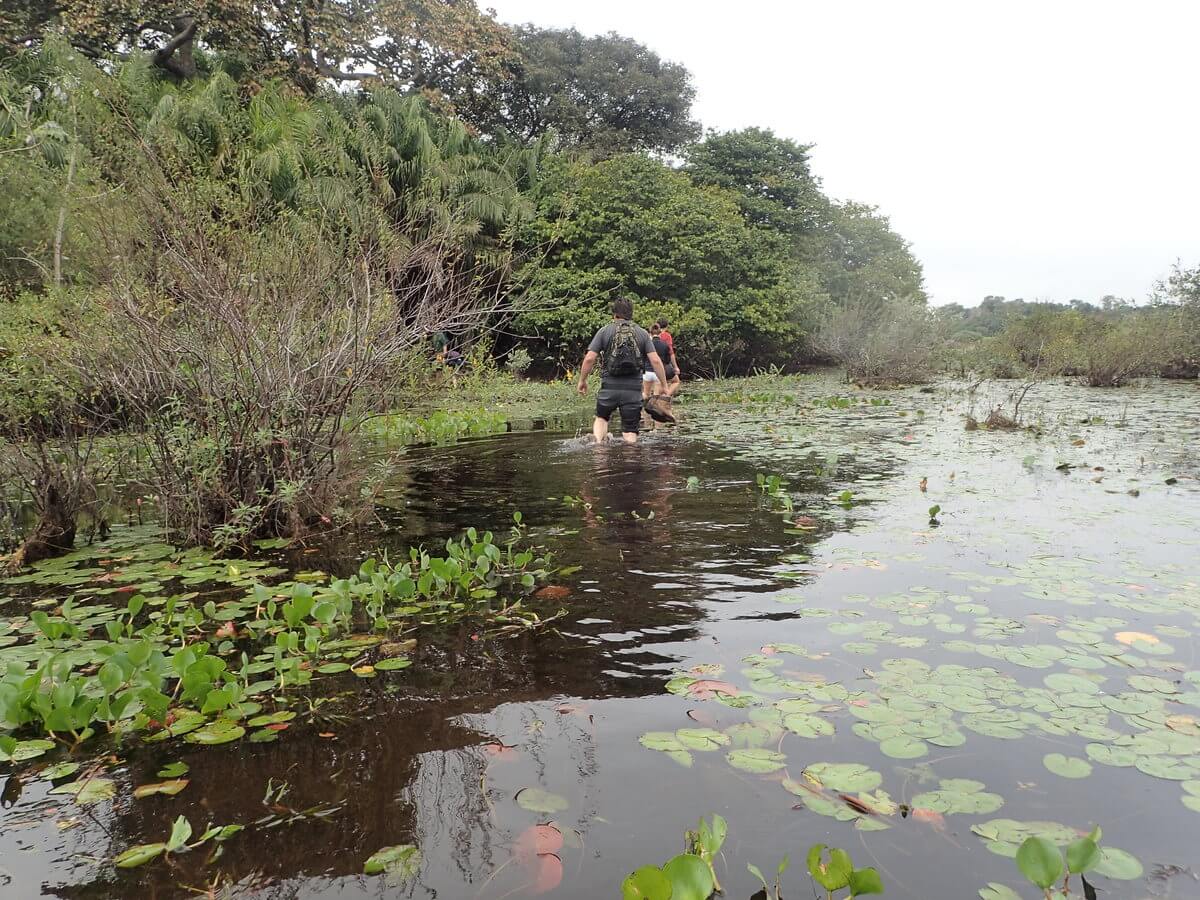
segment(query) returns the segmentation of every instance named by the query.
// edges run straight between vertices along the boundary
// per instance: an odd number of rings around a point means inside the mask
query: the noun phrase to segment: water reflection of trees
[[[489,728],[506,715],[518,715],[523,757],[535,779],[550,766],[569,766],[587,798],[579,816],[597,815],[598,798],[587,787],[599,774],[593,735],[585,716],[550,714],[546,731],[532,731],[533,706],[555,697],[604,698],[656,695],[677,658],[664,645],[698,639],[715,602],[749,592],[777,590],[781,582],[769,573],[790,545],[774,512],[762,507],[747,466],[700,445],[654,435],[638,448],[566,449],[551,435],[535,433],[416,454],[408,468],[402,524],[384,540],[403,548],[420,539],[440,541],[468,526],[507,532],[513,511],[520,508],[540,539],[550,542],[562,565],[581,565],[559,626],[500,640],[480,640],[478,622],[420,634],[413,667],[400,676],[346,681],[347,697],[331,708],[348,716],[309,724],[303,713],[275,744],[238,744],[198,751],[183,743],[131,754],[108,828],[107,856],[134,844],[165,839],[175,815],[186,815],[198,831],[207,823],[246,825],[209,867],[203,851],[119,875],[103,865],[92,880],[44,891],[70,898],[184,896],[182,885],[207,885],[218,873],[241,886],[236,894],[273,899],[321,892],[323,880],[337,894],[356,892],[346,879],[358,877],[365,859],[384,846],[414,842],[436,869],[432,882],[476,883],[508,859],[508,839],[493,820],[487,790]],[[273,812],[261,804],[269,778],[290,785],[285,804],[295,810],[341,803],[328,819],[310,817],[272,828],[252,824]],[[189,788],[173,799],[128,800],[133,786],[153,781],[162,764],[180,757],[191,766]],[[734,486],[717,494],[682,490],[689,474]],[[363,882],[363,894],[378,893],[377,883]]]

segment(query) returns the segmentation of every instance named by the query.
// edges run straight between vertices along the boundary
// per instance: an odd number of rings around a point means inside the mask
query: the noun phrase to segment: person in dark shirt
[[[670,381],[675,375],[675,369],[671,361],[672,356],[668,343],[661,338],[661,330],[659,324],[653,324],[650,329],[651,338],[656,352],[663,361],[667,382],[662,383],[652,369],[648,361],[644,364],[643,387],[643,398],[648,399],[652,396],[665,396],[668,400],[670,396],[668,388]]]
[[[593,433],[598,443],[606,440],[609,429],[609,420],[615,411],[620,410],[622,438],[627,443],[636,443],[642,411],[642,385],[644,364],[648,362],[657,377],[666,383],[665,367],[647,331],[632,323],[633,305],[631,299],[621,298],[612,303],[613,321],[601,328],[594,336],[581,363],[578,390],[581,396],[587,396],[588,378],[598,359],[603,354],[601,387],[597,397]]]
[[[672,398],[679,389],[681,384],[679,368],[672,335],[668,330],[668,320],[664,317],[660,317],[657,322],[660,332],[661,339],[666,343],[668,350],[668,355],[662,357],[668,373],[668,381],[665,392],[668,398]]]

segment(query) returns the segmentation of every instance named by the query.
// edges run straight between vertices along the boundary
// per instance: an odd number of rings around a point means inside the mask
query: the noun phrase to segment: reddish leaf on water
[[[215,632],[215,636],[217,639],[232,638],[236,636],[236,627],[232,621],[227,621]]]
[[[699,709],[692,709],[687,711],[688,718],[698,723],[707,727],[716,728],[718,722],[715,718],[704,711]]]
[[[534,857],[550,854],[556,854],[562,847],[564,842],[562,833],[556,826],[549,824],[538,824],[527,828],[518,836],[513,848],[514,857],[524,862],[533,862]]]
[[[554,890],[561,883],[563,875],[563,866],[559,857],[551,853],[540,855],[535,858],[535,875],[530,887],[533,894],[542,894]]]
[[[767,645],[761,646],[760,651],[761,655],[770,656],[775,656],[778,652],[776,648],[772,645]]]
[[[500,742],[491,742],[483,745],[485,752],[494,759],[506,761],[512,760],[517,757],[516,746],[507,746]]]
[[[277,731],[275,732],[286,730],[289,726],[290,723],[284,722],[279,723],[272,723],[265,726],[268,730]]]
[[[928,824],[932,827],[940,831],[944,829],[945,825],[944,815],[934,810],[926,808],[913,808],[911,816],[914,820]]]
[[[548,585],[535,592],[534,596],[539,599],[552,600],[559,600],[569,596],[571,592],[569,588],[561,585]]]
[[[321,732],[317,735],[321,738],[329,739],[336,738],[336,734],[332,732]]]
[[[688,686],[688,694],[697,699],[711,699],[719,694],[730,696],[738,696],[739,692],[737,688],[726,682],[709,679],[702,679],[694,682]]]

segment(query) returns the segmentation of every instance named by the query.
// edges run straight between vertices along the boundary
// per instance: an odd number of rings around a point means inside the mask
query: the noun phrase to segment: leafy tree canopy
[[[711,371],[788,361],[800,352],[812,306],[823,299],[813,277],[788,265],[786,243],[781,235],[746,225],[733,194],[718,188],[697,186],[685,175],[640,155],[622,155],[595,165],[565,165],[548,182],[538,215],[523,235],[528,243],[551,247],[547,259],[527,273],[526,309],[516,327],[563,341],[572,356],[609,316],[608,307],[615,295],[634,296],[638,321],[666,312],[686,344],[689,364]]]
[[[155,66],[183,78],[198,74],[198,51],[206,47],[232,56],[261,79],[286,75],[311,90],[323,79],[354,81],[381,80],[400,87],[427,91],[441,99],[455,98],[468,108],[503,78],[513,59],[508,30],[478,9],[473,0],[195,0],[183,5],[156,0],[33,0],[0,26],[0,39],[10,46],[38,42],[46,31],[59,31],[80,51],[93,57],[123,55],[135,50],[147,51]]]
[[[500,103],[494,123],[528,140],[553,131],[563,147],[588,149],[602,156],[638,150],[674,152],[699,136],[699,124],[689,117],[694,94],[690,73],[681,65],[663,60],[641,43],[614,33],[587,38],[575,29],[557,30],[526,25],[515,28],[517,59],[512,79],[500,85]]]
[[[828,203],[810,169],[808,152],[811,147],[777,136],[769,129],[748,128],[724,133],[710,132],[706,139],[688,149],[686,170],[697,183],[717,186],[734,191],[743,214],[751,224],[765,226],[781,232],[797,236],[813,232],[829,218]]]

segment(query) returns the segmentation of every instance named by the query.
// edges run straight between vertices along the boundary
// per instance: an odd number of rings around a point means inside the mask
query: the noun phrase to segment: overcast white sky
[[[697,89],[695,113],[706,127],[724,130],[756,125],[813,145],[813,167],[832,196],[875,203],[915,248],[934,301],[974,304],[988,293],[1030,299],[1098,299],[1107,293],[1141,300],[1177,257],[1200,264],[1200,2],[1196,0],[1045,0],[986,3],[969,0],[725,0],[479,0],[496,9],[500,21],[626,34],[692,71]]]

